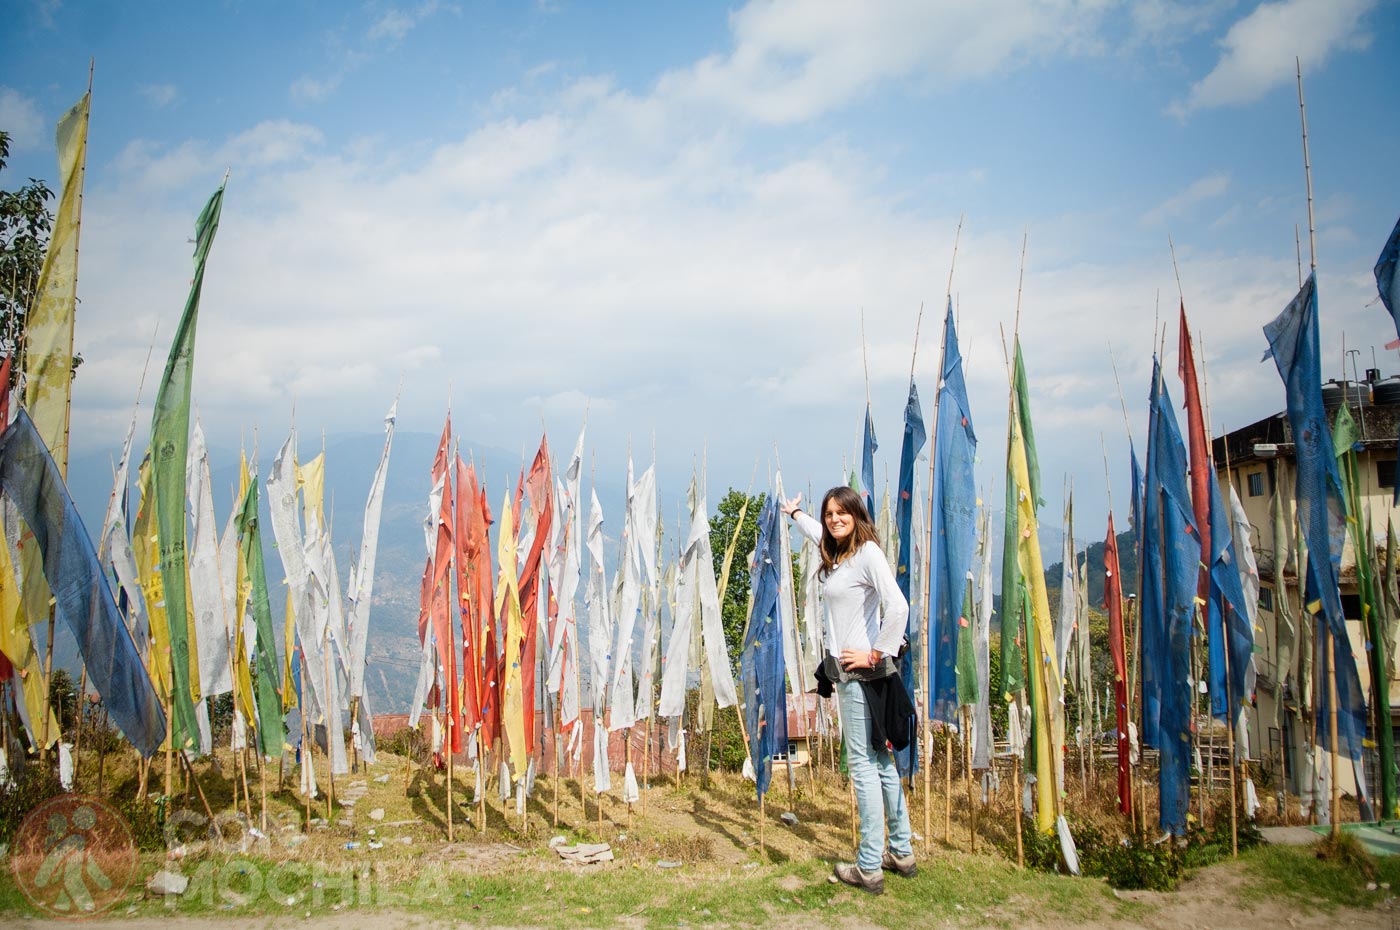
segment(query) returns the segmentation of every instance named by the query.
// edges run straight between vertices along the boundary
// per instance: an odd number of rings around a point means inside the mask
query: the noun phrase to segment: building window
[[[1389,460],[1377,460],[1376,465],[1377,485],[1382,488],[1395,488],[1395,482],[1396,460],[1393,459]]]
[[[1259,591],[1258,604],[1261,610],[1271,613],[1274,611],[1273,597],[1274,593],[1272,588],[1265,587],[1261,587]]]
[[[1344,617],[1350,620],[1357,620],[1362,619],[1362,609],[1360,596],[1355,594],[1342,594],[1340,598]]]
[[[1248,493],[1250,497],[1259,497],[1264,495],[1264,474],[1261,470],[1247,475],[1248,487]]]

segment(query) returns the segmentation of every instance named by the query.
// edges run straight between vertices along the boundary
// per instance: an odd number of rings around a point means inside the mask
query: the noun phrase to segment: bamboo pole
[[[1310,267],[1314,272],[1317,266],[1315,226],[1313,205],[1314,199],[1313,195],[1306,116],[1300,58],[1295,57],[1302,143],[1304,161],[1310,252]]]

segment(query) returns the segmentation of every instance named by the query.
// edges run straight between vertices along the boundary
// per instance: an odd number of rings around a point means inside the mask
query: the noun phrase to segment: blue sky
[[[153,333],[160,326],[145,408],[185,297],[194,217],[227,169],[232,174],[206,283],[196,360],[195,398],[212,444],[234,445],[256,427],[271,448],[295,418],[302,431],[375,431],[401,379],[400,428],[436,432],[451,394],[457,431],[479,444],[532,449],[544,419],[557,450],[570,448],[586,407],[599,468],[621,475],[628,442],[645,451],[654,433],[664,493],[679,494],[693,459],[706,452],[713,491],[765,472],[777,442],[792,486],[831,484],[858,444],[865,393],[860,336],[863,310],[881,459],[895,471],[916,314],[926,304],[916,374],[930,421],[940,317],[959,217],[964,218],[953,285],[982,460],[979,477],[999,500],[1006,386],[999,328],[1012,328],[1023,231],[1028,238],[1021,325],[1051,512],[1064,474],[1079,487],[1080,536],[1103,531],[1101,433],[1124,500],[1126,438],[1108,357],[1111,343],[1141,443],[1155,308],[1174,333],[1177,288],[1167,238],[1174,240],[1187,312],[1200,335],[1215,429],[1237,427],[1282,409],[1282,389],[1272,365],[1261,365],[1262,327],[1296,292],[1295,225],[1308,237],[1293,59],[1302,58],[1313,163],[1324,359],[1340,362],[1342,338],[1394,374],[1400,358],[1379,348],[1396,334],[1376,297],[1369,271],[1400,210],[1393,97],[1400,84],[1400,4],[1378,0],[1136,2],[1049,0],[692,3],[50,3],[12,3],[0,48],[0,126],[14,134],[7,188],[32,175],[54,180],[53,125],[86,87],[88,59],[96,59],[76,341],[88,360],[74,386],[74,454],[117,448]]]

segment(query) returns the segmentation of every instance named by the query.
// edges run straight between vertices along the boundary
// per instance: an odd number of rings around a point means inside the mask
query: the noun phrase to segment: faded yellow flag
[[[1055,652],[1052,621],[1044,579],[1045,575],[1038,537],[1038,520],[1026,450],[1020,429],[1014,423],[1009,431],[1011,447],[1008,457],[1016,490],[1018,523],[1021,531],[1017,549],[1017,562],[1029,593],[1028,643],[1029,685],[1035,691],[1033,704],[1037,785],[1037,828],[1044,832],[1053,832],[1059,811],[1059,796],[1055,760],[1062,752],[1064,737],[1061,703],[1062,685],[1053,659]]]
[[[0,649],[10,661],[21,686],[24,703],[36,743],[47,731],[50,746],[60,737],[57,722],[50,712],[48,730],[43,727],[47,690],[38,653],[34,646],[29,626],[22,611],[10,552],[4,536],[4,527],[0,524]]]
[[[57,142],[62,191],[33,305],[27,310],[24,365],[26,376],[25,405],[41,437],[49,447],[62,475],[66,478],[68,458],[68,415],[71,391],[79,234],[90,95],[85,94],[58,123]]]
[[[501,701],[503,731],[509,747],[511,767],[517,779],[524,776],[528,762],[528,748],[524,722],[522,670],[520,666],[523,631],[517,570],[518,545],[510,497],[508,492],[502,507],[501,527],[498,538],[499,581],[497,585],[496,614],[506,622],[503,649],[504,676]]]

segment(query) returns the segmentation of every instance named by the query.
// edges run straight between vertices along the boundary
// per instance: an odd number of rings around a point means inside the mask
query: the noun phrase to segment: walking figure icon
[[[130,828],[120,813],[100,799],[79,795],[61,795],[38,806],[25,819],[16,833],[11,855],[11,865],[18,885],[32,904],[52,917],[78,919],[95,916],[119,901],[134,877],[137,853]]]

